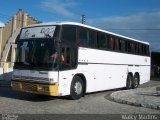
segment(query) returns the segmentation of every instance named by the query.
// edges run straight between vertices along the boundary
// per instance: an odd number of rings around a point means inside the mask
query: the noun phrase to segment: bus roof
[[[108,30],[103,30],[98,28],[83,24],[75,22],[48,22],[44,23],[34,24],[26,27],[33,27],[42,26],[57,25],[74,25],[84,27],[95,30],[110,34],[112,35],[126,39],[133,40],[131,41],[139,42],[144,44],[148,44],[149,46],[149,44],[150,43],[146,42],[132,38],[118,34],[112,32],[106,31]]]

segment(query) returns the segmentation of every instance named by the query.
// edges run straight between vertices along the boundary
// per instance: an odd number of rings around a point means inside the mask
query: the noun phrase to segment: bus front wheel
[[[75,100],[79,99],[83,96],[84,92],[83,93],[84,89],[84,84],[81,78],[82,77],[76,76],[75,76],[72,81],[71,86],[70,95],[71,99]]]

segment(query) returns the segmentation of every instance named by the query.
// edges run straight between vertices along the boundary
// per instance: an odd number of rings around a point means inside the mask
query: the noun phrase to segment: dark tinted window
[[[88,34],[89,32],[89,35],[88,46],[92,48],[95,48],[96,42],[96,32],[92,30],[89,30]]]
[[[97,37],[97,47],[99,48],[106,49],[107,47],[107,43],[106,38],[104,33],[102,33],[98,32]]]
[[[111,50],[117,50],[117,44],[118,46],[117,42],[117,38],[113,36],[111,36],[110,40],[111,44],[110,42],[111,46]]]
[[[148,46],[143,44],[143,55],[149,55],[149,47]]]
[[[106,43],[107,49],[110,49],[110,35],[106,34]]]
[[[148,48],[146,48],[147,50],[147,55],[150,55],[150,52],[148,44],[146,47]]]
[[[138,42],[137,44],[136,42],[134,46],[135,52],[135,54],[138,54],[139,52]]]
[[[61,61],[61,65],[60,69],[62,70],[69,69],[73,69],[77,67],[77,48],[71,47],[62,47],[61,52],[61,57],[60,55]]]
[[[118,39],[117,43],[118,41],[118,50],[121,51],[122,51],[122,46],[123,42],[122,44],[122,39]]]
[[[132,44],[129,40],[128,43],[128,52],[132,52]]]
[[[76,43],[76,27],[74,26],[65,25],[64,27],[63,25],[62,34],[62,41],[66,42],[75,43]]]
[[[142,55],[143,53],[143,48],[142,44],[139,44],[139,55]]]
[[[55,38],[59,37],[60,27],[61,26],[56,26],[56,28],[54,34],[54,38]]]
[[[85,28],[79,27],[78,32],[78,43],[83,46],[86,46],[87,44],[87,40],[88,42],[87,38],[88,40],[87,33],[87,29]]]

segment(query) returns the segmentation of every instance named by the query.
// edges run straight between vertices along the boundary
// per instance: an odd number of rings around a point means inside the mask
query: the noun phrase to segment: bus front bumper
[[[38,94],[52,96],[58,96],[58,83],[51,84],[37,83],[28,82],[16,81],[12,80],[11,82],[11,86],[13,90],[24,92],[30,92],[28,93]]]

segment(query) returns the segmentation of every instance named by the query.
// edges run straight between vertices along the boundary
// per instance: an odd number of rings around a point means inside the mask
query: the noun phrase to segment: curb
[[[160,105],[156,106],[158,105],[149,104],[145,103],[144,104],[142,103],[131,102],[129,101],[120,99],[112,96],[112,94],[117,93],[115,92],[110,95],[110,100],[111,100],[118,103],[130,105],[140,107],[144,107],[152,109],[160,110]]]

